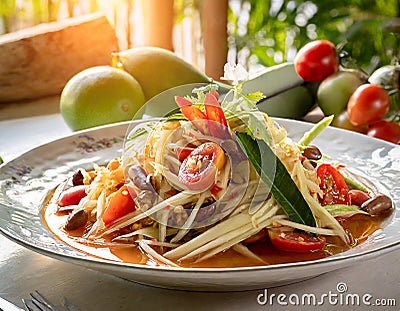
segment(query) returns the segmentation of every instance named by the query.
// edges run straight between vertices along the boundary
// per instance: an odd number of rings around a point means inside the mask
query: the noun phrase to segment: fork
[[[31,299],[22,299],[22,300],[27,311],[58,311],[58,309],[51,303],[41,294],[36,290],[34,292],[30,293],[30,295]],[[62,303],[63,306],[69,311],[81,311],[77,307],[72,304],[73,303],[68,302],[66,298],[63,298]]]
[[[22,299],[23,302],[25,306],[28,311],[57,311],[57,309],[45,298],[36,290],[34,292],[30,294],[31,299]]]

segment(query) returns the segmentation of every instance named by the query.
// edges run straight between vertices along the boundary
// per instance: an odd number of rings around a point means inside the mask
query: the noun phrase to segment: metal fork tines
[[[57,311],[57,309],[45,298],[36,290],[32,293],[30,293],[31,299],[22,299],[23,302],[27,310],[28,311]]]

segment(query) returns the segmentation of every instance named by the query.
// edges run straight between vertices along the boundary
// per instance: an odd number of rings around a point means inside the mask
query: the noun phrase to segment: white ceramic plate
[[[41,254],[115,275],[140,283],[169,288],[192,290],[225,291],[263,288],[285,284],[309,278],[372,258],[395,249],[400,246],[400,184],[398,180],[400,173],[400,147],[358,134],[333,128],[329,128],[320,135],[315,142],[323,152],[355,169],[359,173],[373,181],[382,192],[391,196],[395,205],[393,216],[384,225],[384,229],[370,237],[366,242],[355,248],[340,254],[319,260],[287,264],[255,267],[218,269],[170,268],[144,266],[94,258],[72,248],[56,239],[46,228],[41,221],[40,212],[41,204],[47,193],[79,167],[91,168],[93,162],[103,164],[114,157],[120,155],[128,123],[122,123],[98,128],[74,134],[29,151],[18,158],[0,167],[0,232],[12,240]],[[278,119],[294,139],[299,138],[312,125],[302,122]]]

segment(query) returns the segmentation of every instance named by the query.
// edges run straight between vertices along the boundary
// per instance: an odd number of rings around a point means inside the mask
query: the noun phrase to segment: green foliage
[[[13,0],[0,0],[0,34],[10,32],[44,22],[50,22],[58,20],[62,4],[67,7],[68,12],[68,17],[73,17],[75,7],[79,7],[79,10],[86,13],[96,12],[100,10],[99,0],[19,0],[21,1]]]
[[[6,16],[12,12],[13,12],[16,6],[16,0],[2,0],[4,1],[0,1],[0,16]]]
[[[258,62],[266,66],[270,66],[283,62],[293,60],[296,53],[305,43],[317,39],[327,39],[337,44],[345,41],[344,50],[350,54],[365,71],[370,72],[375,68],[390,63],[394,57],[400,58],[398,46],[400,34],[391,32],[390,24],[399,14],[399,2],[395,0],[332,0],[328,1],[282,0],[238,0],[235,1],[236,9],[231,7],[229,18],[230,44],[236,48],[240,55],[246,55],[247,65],[251,65],[252,55],[256,56]],[[248,14],[249,14],[248,23],[241,24],[241,14]]]

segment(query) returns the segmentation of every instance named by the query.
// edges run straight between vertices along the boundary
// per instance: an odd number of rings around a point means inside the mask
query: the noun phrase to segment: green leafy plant
[[[395,0],[334,0],[330,1],[278,0],[261,1],[253,0],[238,0],[232,1],[229,18],[230,45],[238,51],[237,58],[248,66],[256,62],[266,66],[270,66],[293,59],[298,49],[308,42],[317,39],[327,39],[337,44],[346,41],[344,48],[366,72],[372,72],[376,67],[388,64],[395,58],[399,58],[399,35],[393,24],[398,23],[399,9],[399,2]]]

